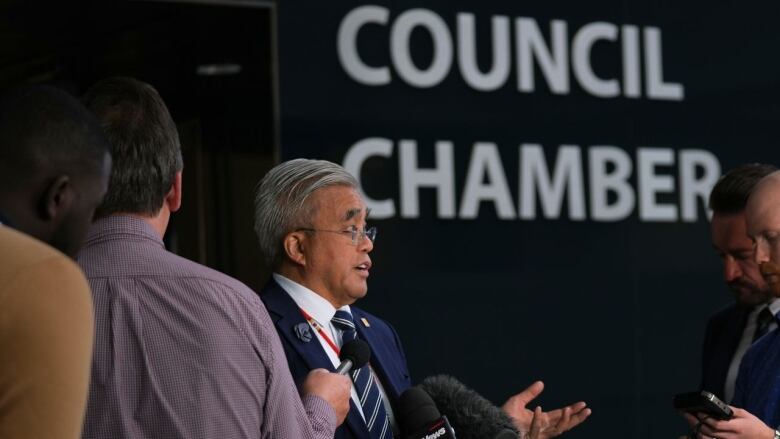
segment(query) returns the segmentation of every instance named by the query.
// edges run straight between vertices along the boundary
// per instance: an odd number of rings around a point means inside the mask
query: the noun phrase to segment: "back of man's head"
[[[83,98],[85,104],[99,119],[109,141],[114,162],[108,191],[103,204],[98,208],[97,216],[102,217],[116,213],[129,213],[153,216],[159,212],[178,172],[183,168],[180,143],[176,126],[167,108],[157,91],[150,85],[132,78],[116,77],[103,80],[90,87]]]
[[[749,197],[751,193],[760,180],[778,169],[774,166],[769,164],[755,163],[741,165],[732,169],[721,177],[712,189],[709,199],[709,206],[714,212],[722,214],[734,214],[744,212]]]
[[[105,193],[111,161],[107,142],[96,118],[73,97],[61,90],[48,86],[26,86],[8,92],[0,101],[0,211],[10,225],[51,245],[73,256],[80,246],[95,209]]]

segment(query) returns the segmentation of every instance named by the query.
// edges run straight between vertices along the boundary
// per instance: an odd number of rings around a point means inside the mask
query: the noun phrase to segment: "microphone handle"
[[[350,359],[346,359],[337,367],[336,372],[337,374],[346,375],[348,374],[353,365],[353,363]]]

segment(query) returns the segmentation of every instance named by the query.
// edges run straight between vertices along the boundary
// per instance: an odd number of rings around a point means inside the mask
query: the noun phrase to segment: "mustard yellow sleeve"
[[[80,438],[86,404],[93,342],[93,310],[89,287],[79,268],[70,260],[63,256],[54,256],[20,269],[9,278],[8,285],[0,285],[0,438],[31,439]]]

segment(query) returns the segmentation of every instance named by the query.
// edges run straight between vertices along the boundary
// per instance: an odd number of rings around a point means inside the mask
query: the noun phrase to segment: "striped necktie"
[[[352,380],[359,398],[367,427],[373,439],[392,439],[392,431],[389,424],[389,420],[375,375],[368,365],[352,372]],[[355,326],[351,313],[338,309],[332,320],[333,325],[342,331],[342,345],[357,338]]]

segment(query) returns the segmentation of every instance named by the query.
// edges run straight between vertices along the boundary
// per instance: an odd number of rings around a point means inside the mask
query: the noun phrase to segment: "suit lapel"
[[[289,296],[275,281],[271,280],[264,293],[265,304],[277,328],[278,332],[307,365],[310,369],[323,368],[331,372],[335,370],[330,360],[318,340],[315,331],[309,327],[311,337],[308,342],[301,339],[296,332],[295,327],[302,324],[309,325],[295,303]]]
[[[310,370],[318,368],[323,368],[332,372],[336,371],[329,358],[323,349],[314,330],[311,330],[312,339],[307,343],[296,335],[295,327],[300,324],[308,324],[295,303],[279,284],[271,279],[262,294],[266,307],[274,322],[280,335],[284,340],[306,364]],[[370,439],[370,434],[354,402],[350,398],[350,410],[346,419],[346,424],[356,438]]]
[[[396,401],[401,393],[397,381],[392,379],[389,368],[395,364],[395,358],[390,355],[386,349],[379,335],[374,331],[372,327],[366,325],[363,320],[367,317],[357,309],[353,308],[353,312],[357,330],[359,337],[367,342],[371,349],[371,358],[370,363],[372,368],[377,375],[384,389],[391,401]]]

